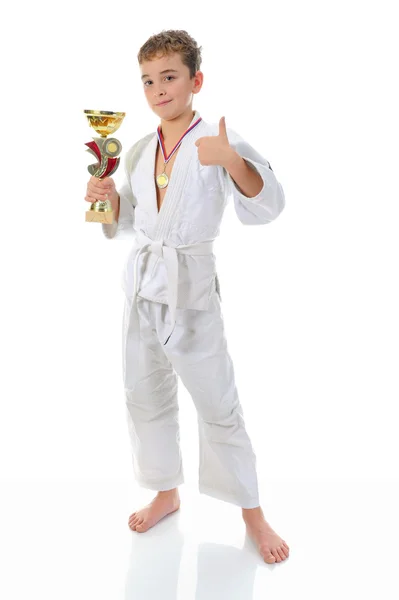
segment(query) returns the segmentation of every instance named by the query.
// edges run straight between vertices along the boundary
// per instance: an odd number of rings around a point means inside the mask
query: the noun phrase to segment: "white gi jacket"
[[[154,301],[169,304],[173,322],[176,308],[207,310],[213,291],[219,291],[215,260],[212,250],[213,240],[218,236],[223,215],[228,199],[233,198],[236,214],[242,223],[248,225],[266,224],[276,219],[286,205],[284,192],[268,161],[235,132],[227,127],[228,140],[230,144],[263,179],[263,187],[255,197],[249,198],[242,194],[227,171],[221,166],[203,166],[199,161],[195,141],[202,136],[218,135],[218,124],[210,124],[201,119],[199,124],[183,138],[175,160],[164,200],[158,213],[154,171],[158,139],[156,130],[139,140],[127,152],[125,158],[125,179],[120,191],[120,209],[119,220],[110,225],[102,224],[103,233],[109,239],[131,239],[134,244],[125,264],[122,280],[122,286],[127,298],[136,301],[136,295]],[[196,111],[190,127],[201,115]]]

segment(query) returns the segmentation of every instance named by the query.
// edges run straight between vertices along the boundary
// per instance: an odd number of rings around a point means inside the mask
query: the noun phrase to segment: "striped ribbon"
[[[196,127],[202,119],[201,116],[193,125],[188,128],[167,157],[166,153],[163,137],[161,130],[161,126],[158,126],[157,130],[158,140],[160,145],[164,160],[165,166],[172,156],[176,151],[182,142],[183,138],[195,127]]]

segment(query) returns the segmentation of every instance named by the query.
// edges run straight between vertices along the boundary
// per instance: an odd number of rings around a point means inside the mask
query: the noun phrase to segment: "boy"
[[[186,31],[169,30],[150,37],[140,50],[138,56],[144,90],[148,104],[161,121],[157,130],[141,139],[128,150],[125,161],[126,180],[118,193],[111,177],[101,180],[91,177],[85,199],[90,203],[110,198],[117,220],[111,225],[102,224],[104,235],[110,239],[132,238],[135,242],[125,265],[123,281],[125,304],[123,323],[123,372],[129,430],[132,446],[134,471],[139,485],[159,492],[151,503],[130,516],[128,523],[132,530],[143,533],[181,505],[177,486],[184,482],[179,442],[177,379],[178,375],[192,397],[197,409],[200,445],[199,492],[240,506],[247,531],[266,563],[282,562],[288,555],[290,549],[265,520],[259,503],[255,456],[247,433],[235,383],[233,364],[227,349],[220,303],[221,298],[212,245],[217,235],[227,201],[232,196],[237,217],[246,225],[265,224],[274,220],[285,207],[284,192],[269,163],[237,134],[225,126],[224,116],[216,126],[206,123],[192,107],[193,96],[202,88],[201,50]]]

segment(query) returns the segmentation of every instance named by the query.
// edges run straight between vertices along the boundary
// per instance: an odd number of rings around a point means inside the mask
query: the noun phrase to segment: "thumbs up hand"
[[[195,143],[198,149],[198,157],[201,164],[206,166],[213,165],[218,165],[226,167],[237,154],[235,150],[230,145],[228,140],[225,121],[225,117],[222,117],[219,122],[219,133],[215,136],[207,136],[197,139]]]

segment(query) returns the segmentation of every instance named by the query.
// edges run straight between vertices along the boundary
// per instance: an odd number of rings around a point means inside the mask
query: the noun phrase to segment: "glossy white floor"
[[[192,483],[181,486],[182,507],[179,512],[166,518],[144,535],[130,531],[127,524],[129,514],[152,497],[152,492],[138,488],[131,482],[99,481],[2,481],[1,488],[1,532],[2,560],[0,597],[9,600],[38,596],[43,600],[131,599],[150,600],[255,600],[267,598],[280,599],[299,597],[310,599],[383,598],[389,600],[399,598],[397,572],[399,531],[397,513],[399,502],[398,484],[392,481],[275,481],[261,482],[264,511],[270,522],[291,546],[290,557],[284,563],[269,565],[262,563],[250,541],[246,538],[239,508],[198,494]]]

